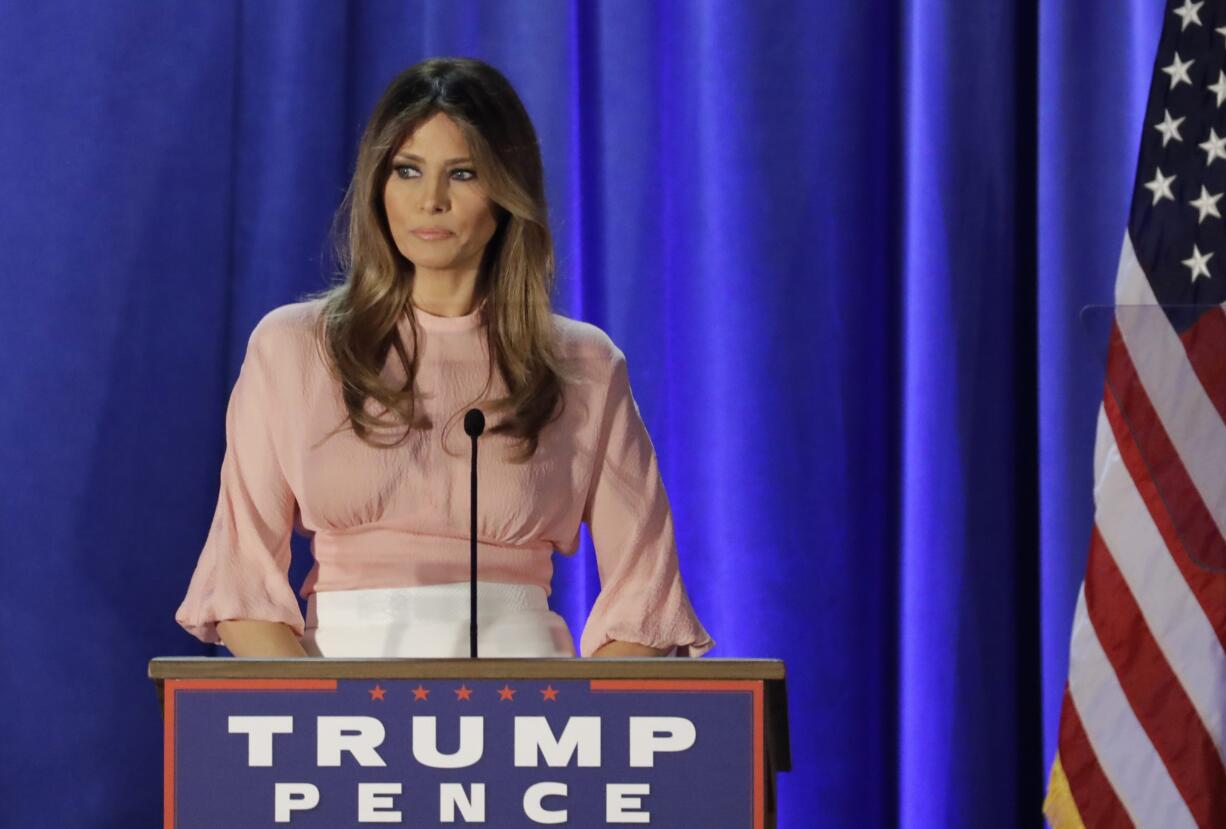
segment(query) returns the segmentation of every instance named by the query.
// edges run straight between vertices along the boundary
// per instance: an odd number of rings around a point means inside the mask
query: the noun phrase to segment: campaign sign
[[[287,826],[316,829],[383,824],[429,827],[481,824],[499,827],[651,825],[655,827],[761,828],[764,774],[761,680],[385,679],[173,679],[165,681],[165,826],[169,829],[239,829]]]

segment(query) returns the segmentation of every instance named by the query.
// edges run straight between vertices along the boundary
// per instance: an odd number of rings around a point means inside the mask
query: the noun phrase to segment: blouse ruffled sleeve
[[[305,622],[288,579],[294,521],[295,500],[284,473],[275,448],[273,419],[277,410],[271,385],[276,369],[277,350],[268,341],[272,334],[267,316],[252,332],[240,373],[232,390],[226,412],[226,448],[220,475],[220,490],[213,520],[185,597],[175,615],[176,621],[195,637],[207,643],[220,643],[217,622],[236,619],[284,622],[301,638]]]
[[[675,656],[699,657],[716,644],[695,615],[681,577],[670,507],[658,468],[655,451],[630,388],[625,355],[613,345],[613,362],[594,468],[584,514],[595,547],[601,588],[580,636],[580,654],[587,658],[612,639],[666,649],[675,648]]]

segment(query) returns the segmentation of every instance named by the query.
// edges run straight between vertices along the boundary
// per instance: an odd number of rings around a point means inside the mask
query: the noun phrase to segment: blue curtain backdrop
[[[519,89],[541,134],[560,266],[559,312],[600,324],[626,352],[636,396],[661,458],[692,601],[719,644],[712,657],[782,657],[788,663],[794,771],[780,777],[781,826],[1009,827],[1038,825],[1045,769],[1052,759],[1072,611],[1089,533],[1091,440],[1102,375],[1076,318],[1082,304],[1109,302],[1163,2],[974,0],[352,2],[107,2],[0,3],[0,251],[3,255],[0,633],[4,636],[0,825],[152,827],[160,815],[160,715],[144,666],[151,656],[209,653],[172,622],[215,507],[226,400],[252,326],[265,311],[322,285],[328,268],[326,229],[351,170],[357,138],[372,104],[395,72],[429,55],[471,55],[497,64]],[[574,559],[559,559],[552,603],[577,630],[599,585],[589,545]],[[305,547],[296,548],[295,580],[306,572]]]

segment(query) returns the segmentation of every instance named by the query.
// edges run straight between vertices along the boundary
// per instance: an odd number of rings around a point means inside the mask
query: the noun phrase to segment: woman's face
[[[426,121],[402,144],[393,157],[393,169],[384,187],[383,197],[391,234],[401,254],[415,265],[416,272],[477,270],[484,250],[497,228],[493,206],[476,174],[466,141],[458,126],[445,114],[437,113]]]

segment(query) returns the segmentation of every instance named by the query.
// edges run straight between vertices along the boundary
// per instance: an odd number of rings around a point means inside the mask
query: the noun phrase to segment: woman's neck
[[[437,316],[454,317],[467,315],[474,309],[478,300],[475,290],[478,272],[474,269],[463,271],[433,271],[418,268],[414,274],[412,298],[413,304],[425,311]]]

